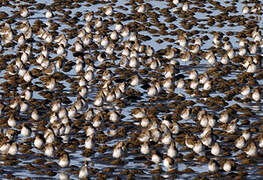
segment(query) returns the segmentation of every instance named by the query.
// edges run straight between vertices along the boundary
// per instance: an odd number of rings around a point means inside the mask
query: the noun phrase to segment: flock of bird
[[[261,64],[263,43],[260,24],[262,12],[261,3],[257,1],[245,2],[239,16],[231,15],[238,12],[235,2],[228,2],[231,6],[225,7],[216,1],[190,1],[166,0],[167,8],[153,7],[149,1],[126,1],[125,7],[106,0],[100,2],[96,1],[85,2],[88,8],[102,2],[103,6],[94,11],[76,12],[73,16],[72,9],[84,6],[84,1],[55,1],[50,6],[33,1],[29,3],[6,1],[1,2],[2,7],[19,8],[10,15],[6,12],[0,12],[1,23],[0,67],[1,71],[0,134],[0,166],[1,178],[16,178],[16,171],[9,171],[7,167],[18,167],[28,170],[22,175],[30,178],[29,171],[44,177],[53,177],[63,170],[58,177],[62,179],[78,178],[82,179],[91,178],[151,178],[156,175],[171,178],[221,178],[225,177],[238,178],[250,177],[251,168],[261,167],[257,169],[257,175],[262,175],[262,159],[263,138],[261,108],[262,81],[263,77]],[[206,31],[217,23],[218,29],[228,23],[233,27],[238,25],[246,27],[238,32],[214,32]],[[195,12],[211,14],[208,9],[216,8],[223,13],[216,16],[207,16],[206,20],[196,18]],[[148,44],[156,37],[161,38],[155,41],[160,44],[171,43],[164,49]],[[33,15],[43,16],[40,10],[44,10],[44,18],[32,18]],[[181,27],[173,23],[181,17]],[[206,166],[204,173],[197,168]],[[128,5],[132,10],[132,15],[128,14]],[[204,30],[190,30],[196,26]],[[161,17],[170,25],[160,22]],[[233,42],[233,37],[238,38],[238,42]],[[73,163],[82,163],[81,167]],[[207,21],[207,26],[200,23]],[[209,41],[211,46],[207,47]]]

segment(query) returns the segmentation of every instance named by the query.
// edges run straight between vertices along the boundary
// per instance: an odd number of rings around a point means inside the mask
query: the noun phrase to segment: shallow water
[[[147,90],[140,85],[130,88],[142,94],[137,100],[127,94],[120,100],[124,102],[125,107],[117,107],[117,103],[104,103],[103,107],[98,108],[93,106],[93,101],[100,89],[97,85],[103,83],[99,81],[95,84],[89,84],[88,89],[88,94],[86,98],[88,106],[78,113],[83,114],[90,108],[98,109],[104,112],[120,108],[120,112],[123,116],[120,122],[115,124],[117,129],[124,127],[126,132],[126,136],[119,136],[109,137],[103,142],[96,139],[94,153],[88,157],[83,156],[85,136],[83,116],[78,119],[72,119],[72,124],[78,124],[77,130],[68,135],[69,141],[64,141],[62,145],[56,147],[56,151],[63,149],[70,155],[70,167],[62,168],[58,167],[58,151],[53,159],[45,156],[43,150],[35,149],[32,142],[35,135],[38,131],[38,123],[30,121],[30,114],[35,105],[29,102],[30,110],[22,115],[19,111],[16,115],[23,119],[16,123],[30,122],[35,127],[30,137],[23,137],[20,133],[15,141],[20,145],[31,145],[31,151],[23,154],[20,147],[16,156],[4,155],[0,156],[0,178],[24,178],[29,177],[33,179],[58,179],[61,173],[67,174],[70,179],[78,179],[78,171],[83,166],[85,159],[89,158],[90,163],[89,167],[90,179],[97,179],[100,175],[106,174],[107,179],[113,179],[118,176],[123,179],[128,177],[128,174],[134,174],[134,179],[149,179],[161,177],[169,179],[194,179],[204,177],[214,178],[213,173],[208,173],[208,159],[216,159],[220,162],[226,159],[232,159],[235,163],[237,168],[231,173],[223,172],[221,167],[217,177],[233,177],[238,175],[239,171],[246,169],[246,178],[254,179],[261,178],[263,161],[260,147],[258,147],[258,158],[248,158],[252,162],[244,165],[237,155],[245,152],[234,150],[234,139],[225,141],[227,134],[218,134],[216,140],[225,151],[229,151],[228,155],[221,155],[217,158],[210,154],[210,147],[205,147],[201,156],[207,158],[204,162],[199,160],[200,156],[196,154],[190,149],[185,149],[185,145],[182,140],[177,147],[179,155],[175,159],[173,167],[176,171],[171,173],[160,163],[161,172],[153,172],[155,165],[147,163],[151,160],[150,153],[145,156],[140,153],[140,146],[127,142],[132,139],[132,134],[141,132],[143,128],[138,123],[131,115],[132,109],[145,107],[149,108],[164,105],[175,104],[190,108],[199,107],[218,117],[221,112],[235,105],[250,109],[254,115],[244,117],[242,112],[237,112],[232,119],[239,118],[238,127],[235,138],[241,135],[241,130],[256,128],[251,125],[240,123],[245,119],[260,126],[263,113],[261,108],[262,104],[251,100],[247,103],[239,102],[233,99],[227,100],[226,94],[217,90],[209,92],[210,97],[220,96],[229,104],[218,110],[214,110],[205,103],[207,96],[194,96],[183,89],[174,88],[174,96],[180,94],[184,96],[185,100],[194,101],[194,105],[185,105],[179,100],[166,98],[162,100],[155,100],[147,95]],[[155,52],[166,49],[169,45],[174,48],[181,49],[176,41],[179,35],[168,34],[180,29],[186,32],[199,31],[196,35],[192,35],[188,37],[190,45],[198,37],[208,36],[208,40],[204,40],[200,50],[207,52],[213,45],[213,37],[212,32],[222,32],[231,42],[237,55],[239,46],[235,34],[247,28],[237,24],[230,26],[227,20],[223,27],[218,27],[218,21],[212,26],[207,25],[205,20],[210,16],[216,16],[222,12],[207,1],[202,8],[211,11],[211,14],[196,12],[194,17],[198,23],[205,24],[205,30],[199,26],[194,26],[189,30],[184,29],[180,23],[185,18],[172,11],[176,8],[180,11],[182,2],[172,8],[167,1],[154,1],[144,1],[152,6],[151,10],[159,14],[159,21],[169,28],[171,24],[176,26],[176,30],[168,28],[167,35],[151,34],[147,30],[136,32],[140,34],[152,38],[140,44],[153,46]],[[189,80],[187,73],[193,69],[197,70],[200,75],[215,67],[222,72],[222,68],[230,65],[211,65],[200,55],[198,65],[188,62],[182,62],[178,53],[174,59],[180,64],[175,67],[180,71],[174,76],[185,75],[185,81]],[[127,72],[138,73],[150,86],[154,79],[159,80],[156,76],[149,73],[156,73],[164,80],[163,69],[170,62],[159,56],[162,66],[157,70],[152,70],[143,63],[138,69],[126,68]],[[82,16],[75,26],[87,24],[83,19],[83,14],[89,11],[97,12],[110,3],[105,4],[99,1],[96,5],[85,1],[76,2],[81,6],[63,10],[71,11],[70,17],[74,17],[77,12],[82,12]],[[58,82],[65,86],[62,92],[55,90],[56,96],[67,97],[72,103],[63,105],[68,108],[76,102],[79,95],[69,82],[63,80]],[[12,2],[13,5],[28,5],[34,14],[27,18],[32,27],[36,20],[40,20],[44,23],[49,23],[43,14],[46,10],[36,10],[36,3],[31,4],[22,1]],[[121,140],[131,145],[127,147],[122,159],[123,164],[113,165],[112,148]],[[180,134],[171,136],[175,139],[185,132],[190,132],[187,128],[198,128],[197,132],[191,133],[198,137],[202,129],[193,116],[188,120],[177,120],[182,127]],[[131,6],[126,5],[127,1],[118,1],[113,5],[114,13],[120,12],[132,17],[133,10]],[[93,56],[92,61],[96,67],[103,71],[101,63],[96,60],[95,51],[102,52],[104,48],[98,47],[98,49],[86,48],[85,57],[89,54]],[[243,2],[236,2],[236,13],[229,12],[230,16],[260,17],[260,15],[242,14]],[[227,81],[233,80],[237,82],[237,76],[242,74],[243,70],[232,70],[221,78]],[[164,115],[173,115],[178,112],[170,105],[166,112],[163,110],[155,114],[160,124]],[[75,65],[69,72],[59,71],[66,74],[76,85],[81,75],[76,74]],[[60,21],[60,17],[52,17],[52,21],[60,25],[57,31],[60,35],[64,29],[73,29],[68,25]],[[51,112],[50,105],[46,104],[46,109],[38,109],[43,111],[41,116],[46,122],[45,127],[51,125],[48,116]],[[165,21],[166,17],[157,10],[167,8],[169,12],[177,18],[171,23]],[[112,71],[114,77],[120,77],[116,71],[121,57],[117,51],[115,55],[119,58],[113,62],[117,66],[105,66]],[[113,123],[105,120],[104,124],[97,130],[98,134],[106,134]],[[18,46],[11,48],[4,47],[1,56],[9,54],[18,55]],[[257,136],[262,133],[261,126],[251,134],[251,140],[258,146]],[[37,100],[41,103],[46,103],[45,98],[38,92],[33,92],[32,99]],[[7,109],[1,117],[5,122],[0,126],[5,132],[9,127],[6,122],[8,118]],[[158,147],[161,154],[166,154],[167,147],[159,144],[152,143],[151,149]],[[40,49],[36,43],[46,44],[34,34],[32,39],[36,40],[32,44],[33,49]],[[5,11],[11,17],[16,9],[1,6],[0,11]],[[31,83],[45,88],[44,82],[39,78],[35,78]],[[66,59],[75,62],[75,58],[72,52],[68,47]],[[143,26],[144,22],[138,20],[130,19],[122,22],[124,26],[135,21]],[[9,100],[15,97],[2,96],[2,103],[8,106]],[[6,70],[1,70],[0,75],[1,79],[0,84],[8,81],[4,77]],[[190,8],[200,8],[197,1],[190,1]],[[67,147],[75,140],[81,143],[73,149]],[[105,144],[110,148],[103,153],[98,151],[100,147]],[[262,88],[262,79],[257,79],[258,85],[252,85],[251,89],[258,87]],[[37,2],[52,6],[53,0],[44,1],[38,0]],[[225,131],[218,123],[213,129],[219,131]],[[50,53],[50,60],[56,57],[55,48]],[[6,165],[9,160],[19,160],[17,164]],[[22,93],[23,89],[19,84],[16,90],[18,95]],[[34,163],[38,159],[46,160],[42,165]],[[107,35],[114,29],[115,25],[109,25]],[[252,77],[256,76],[263,68],[257,65],[257,71]],[[68,40],[70,46],[76,41],[77,37]],[[221,6],[231,6],[230,2],[222,2]],[[184,158],[193,152],[193,160]],[[116,22],[116,18],[104,16],[104,20],[112,19]],[[18,16],[13,19],[17,22],[24,20]],[[260,18],[257,23],[262,31],[262,22]],[[30,64],[29,70],[36,68],[36,64]],[[140,74],[138,70],[147,70],[147,74]],[[121,6],[126,7],[128,11],[117,8]],[[171,38],[175,42],[167,42],[166,38]],[[220,55],[216,54],[217,62],[220,62]],[[216,82],[216,78],[212,73],[210,77]],[[99,80],[99,74],[96,70],[95,77]],[[241,99],[244,97],[240,94],[234,96]],[[0,85],[0,93],[4,93],[4,89]],[[1,19],[1,23],[5,23],[8,19]],[[149,28],[159,29],[152,24]],[[229,31],[234,33],[230,36],[226,35]],[[26,168],[31,164],[35,169]],[[62,15],[62,12],[53,12],[58,15]],[[12,30],[17,26],[11,23]],[[231,62],[239,68],[240,64]],[[33,53],[34,59],[39,53]],[[148,58],[143,54],[139,54],[143,58]],[[201,84],[198,91],[203,91]],[[191,169],[191,172],[186,172],[185,169]],[[130,38],[123,38],[122,42],[127,40]],[[8,63],[15,62],[12,58]],[[17,35],[22,32],[17,29]],[[19,132],[19,127],[13,128]],[[101,15],[95,14],[96,19]],[[88,66],[84,65],[84,72]],[[175,85],[177,80],[172,80]],[[163,42],[157,42],[160,38]],[[114,80],[113,85],[118,84]],[[245,82],[239,86],[245,86]],[[109,173],[104,169],[110,169]],[[60,97],[53,97],[54,100]],[[254,3],[249,3],[250,7]],[[250,36],[249,41],[253,41]],[[112,61],[108,56],[108,61]]]

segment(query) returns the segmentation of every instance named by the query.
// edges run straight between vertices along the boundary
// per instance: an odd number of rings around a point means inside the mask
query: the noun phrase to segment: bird
[[[216,162],[218,161],[216,161],[212,159],[211,159],[208,164],[208,168],[209,172],[213,172],[211,173],[217,172],[219,168],[219,164]]]
[[[45,140],[44,139],[42,135],[40,134],[36,134],[35,137],[34,141],[34,145],[37,149],[41,149],[44,145]]]
[[[119,157],[120,159],[123,153],[124,148],[125,150],[125,143],[121,141],[122,142],[118,142],[114,148],[113,151],[113,155],[112,153],[113,158],[119,159]]]
[[[48,19],[52,18],[54,15],[52,11],[48,9],[45,13],[45,17]]]
[[[59,163],[58,161],[59,166],[63,168],[68,167],[70,163],[70,159],[68,153],[65,151],[63,151],[60,156],[59,159]]]
[[[26,137],[30,136],[32,131],[28,124],[24,123],[23,123],[21,131],[21,135],[25,137]]]
[[[88,169],[88,161],[85,161],[83,166],[80,168],[79,173],[78,175],[79,179],[84,179],[88,178],[89,174]]]
[[[29,13],[28,8],[24,6],[25,7],[21,7],[20,10],[20,16],[24,18],[28,17]]]

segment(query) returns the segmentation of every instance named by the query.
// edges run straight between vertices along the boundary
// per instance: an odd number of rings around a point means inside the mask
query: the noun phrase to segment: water
[[[104,174],[109,179],[114,179],[114,177],[127,178],[129,174],[134,174],[134,179],[149,179],[161,177],[165,178],[190,179],[209,176],[207,164],[212,157],[209,147],[205,147],[203,156],[209,160],[201,163],[195,153],[192,160],[184,158],[187,154],[192,153],[192,149],[185,149],[184,140],[177,142],[179,155],[173,160],[177,161],[173,166],[177,173],[170,173],[160,161],[160,172],[152,174],[155,164],[148,164],[151,160],[151,154],[144,156],[140,153],[140,143],[136,142],[133,136],[137,137],[143,129],[135,121],[131,114],[133,109],[145,107],[152,108],[161,105],[167,106],[167,112],[163,111],[157,112],[153,118],[157,118],[160,124],[162,120],[162,116],[167,115],[173,116],[177,111],[169,105],[173,104],[186,106],[190,108],[199,107],[218,117],[219,113],[235,105],[250,109],[255,115],[241,118],[242,112],[237,112],[235,116],[241,120],[247,119],[250,123],[258,123],[262,117],[261,103],[252,102],[242,103],[232,99],[227,101],[228,105],[217,111],[212,109],[206,104],[202,103],[207,97],[193,96],[183,89],[174,88],[174,95],[183,94],[186,100],[193,101],[194,105],[185,105],[181,102],[172,98],[167,98],[155,101],[147,95],[147,90],[140,85],[128,88],[141,93],[140,98],[131,100],[134,96],[127,94],[121,99],[124,105],[119,109],[119,113],[123,116],[120,122],[114,123],[104,120],[102,127],[98,128],[95,140],[95,149],[88,157],[84,155],[85,127],[93,123],[84,121],[82,116],[72,121],[74,131],[68,135],[69,141],[56,145],[56,155],[53,159],[45,156],[43,150],[36,149],[32,143],[37,129],[28,138],[18,134],[16,141],[19,145],[19,151],[16,156],[2,155],[0,161],[1,179],[5,179],[11,174],[15,177],[23,178],[30,177],[34,179],[58,179],[61,173],[67,174],[70,179],[78,179],[78,170],[83,166],[85,159],[89,158],[90,178],[95,179]],[[232,27],[227,20],[223,27],[218,27],[219,21],[212,26],[207,25],[206,18],[218,16],[222,12],[212,4],[206,2],[204,6],[200,7],[197,1],[191,1],[190,8],[199,8],[209,10],[211,14],[199,12],[195,13],[194,18],[199,23],[204,24],[205,30],[199,26],[194,26],[189,30],[185,30],[181,25],[183,18],[179,13],[173,12],[175,6],[170,7],[168,1],[145,1],[151,8],[150,12],[155,12],[161,16],[157,19],[167,27],[175,25],[176,29],[167,28],[167,35],[152,34],[146,29],[136,33],[152,38],[140,44],[153,46],[155,53],[169,46],[180,49],[179,45],[176,41],[179,34],[171,35],[172,32],[180,29],[190,33],[194,30],[199,32],[188,37],[189,45],[198,37],[208,36],[208,40],[203,41],[201,50],[207,52],[213,46],[212,42],[213,38],[212,32],[221,32],[229,38],[236,52],[239,48],[238,39],[235,35],[246,28],[236,23]],[[80,25],[86,25],[82,17],[86,12],[93,11],[96,19],[101,16],[99,11],[111,3],[100,2],[95,5],[88,2],[81,1],[72,3],[79,6],[63,9],[72,12],[68,15],[72,18],[80,11],[82,15],[74,26],[61,22],[61,16],[55,16],[52,20],[60,25],[57,31],[59,35],[65,30],[69,30]],[[63,103],[64,107],[69,107],[77,101],[78,95],[77,88],[73,88],[72,83],[78,84],[78,80],[81,75],[77,75],[74,67],[68,72],[62,72],[69,76],[72,82],[64,80],[59,81],[64,87],[61,91],[55,90],[56,95],[53,99],[67,97],[71,103]],[[117,109],[117,102],[105,103],[106,109],[94,107],[93,101],[100,90],[99,84],[103,84],[97,79],[100,75],[99,70],[95,70],[95,76],[98,82],[89,85],[86,100],[89,107],[79,111],[80,116],[90,108],[102,110],[105,114],[109,110]],[[18,11],[18,5],[30,5],[30,11],[35,13],[27,18],[31,26],[38,20],[48,25],[48,20],[44,17],[45,9],[36,11],[36,4],[20,1],[10,3],[16,6],[16,9],[4,6],[0,7],[0,11],[8,13],[9,17],[13,15],[14,11]],[[216,65],[211,65],[199,55],[200,64],[193,66],[191,61],[186,63],[181,61],[179,54],[176,54],[175,60],[181,64],[177,66],[180,72],[175,75],[185,75],[185,80],[189,80],[187,72],[195,68],[199,74],[206,73]],[[115,77],[121,78],[115,71],[119,64],[121,50],[116,52],[117,60],[113,61],[116,66],[104,66],[96,60],[95,51],[104,52],[104,48],[98,47],[98,49],[89,48],[85,52],[84,60],[90,61],[103,72],[109,68]],[[233,150],[233,144],[234,140],[225,142],[226,135],[219,134],[217,140],[225,150],[229,150],[230,156],[221,155],[218,159],[219,163],[226,159],[233,159],[237,167],[233,174],[239,174],[239,167],[245,166],[237,156],[238,153]],[[159,53],[158,57],[162,64],[157,70],[152,70],[141,63],[139,70],[145,70],[149,73],[139,75],[150,86],[157,77],[151,73],[157,73],[160,80],[164,80],[163,71],[168,62]],[[40,116],[45,122],[45,128],[50,126],[49,118],[50,112],[50,102],[45,102],[46,98],[38,92],[34,91],[32,98],[39,101],[46,108],[39,110],[46,111]],[[256,161],[247,165],[247,178],[261,178],[262,161],[261,152]],[[113,164],[112,150],[119,141],[123,141],[128,144],[120,164]],[[128,1],[118,1],[113,5],[114,13],[124,13],[126,17],[133,17],[134,10],[131,5],[127,5]],[[58,167],[58,156],[61,149],[65,150],[70,155],[70,167],[62,168]],[[39,123],[30,121],[30,114],[35,105],[29,101],[29,111],[23,114],[17,113],[17,117],[22,118],[16,123],[20,125],[24,122],[29,122],[37,128]],[[201,133],[201,129],[193,115],[189,120],[177,120],[180,124],[200,130],[192,133],[197,136]],[[236,3],[236,13],[229,12],[229,16],[243,16],[249,19],[253,16],[260,19],[260,15],[242,14],[244,4],[240,1]],[[112,125],[116,126],[116,130],[125,129],[125,134],[107,138],[102,140],[97,137],[102,134],[106,135]],[[240,70],[233,70],[222,78],[228,81],[232,80],[236,81],[238,75],[244,73]],[[1,57],[9,54],[18,55],[18,46],[11,48],[4,47]],[[166,22],[166,17],[160,11],[168,7],[168,12],[177,18],[173,23]],[[154,143],[150,143],[150,150],[157,148],[163,156],[167,150],[167,147]],[[32,46],[34,50],[39,50],[37,43],[44,44],[44,40],[38,39],[34,33]],[[5,132],[8,128],[6,124],[8,117],[7,109],[1,118],[5,121],[0,126]],[[216,90],[208,94],[213,98],[219,96],[226,99],[226,94]],[[45,83],[39,78],[35,78],[31,83],[45,89]],[[146,24],[139,20],[129,19],[122,21],[123,25],[130,25],[135,21],[140,25]],[[252,141],[258,146],[257,136],[261,133],[260,128],[252,133]],[[67,62],[76,61],[72,51],[67,48],[68,53],[66,57]],[[238,122],[239,130],[252,129],[254,127]],[[6,70],[0,71],[1,83],[8,82],[5,78]],[[44,1],[38,0],[37,3],[43,3],[50,7],[54,6],[52,0]],[[25,153],[21,151],[23,145],[30,145],[31,152]],[[16,159],[20,161],[13,165],[7,165],[8,159]],[[49,61],[56,57],[56,47],[50,53]],[[14,99],[14,96],[4,97],[2,103],[8,106],[8,99]],[[116,25],[112,24],[107,27],[107,35],[114,29]],[[23,89],[20,84],[15,88],[18,95],[22,93]],[[137,69],[126,68],[131,74],[140,73]],[[77,37],[73,36],[68,42],[71,46],[76,41]],[[69,145],[76,141],[80,143],[73,149],[69,148]],[[262,86],[262,80],[258,80],[258,85],[252,85],[251,89]],[[101,19],[108,21],[112,19],[116,21],[116,17],[105,17]],[[44,159],[45,163],[35,164],[36,159]],[[220,177],[232,174],[224,172],[221,168]],[[230,3],[222,2],[220,6],[231,7]],[[37,68],[36,64],[29,64],[29,70]],[[182,137],[185,130],[178,135],[173,135],[173,138]],[[214,130],[224,130],[218,123]],[[99,151],[104,143],[108,148],[103,151]],[[259,65],[254,77],[263,69]],[[15,17],[16,22],[22,21],[23,18]],[[62,12],[54,11],[55,15],[63,15]],[[39,53],[33,51],[33,60]],[[228,31],[234,32],[232,36],[227,36]],[[217,61],[221,58],[219,54],[215,54]],[[15,35],[21,34],[21,30],[16,30]],[[261,27],[262,23],[261,19],[256,22]],[[138,54],[142,59],[147,57],[143,54]],[[114,79],[111,88],[118,83]],[[167,38],[173,39],[175,42],[168,42]],[[28,168],[28,164],[32,164],[35,168]],[[191,168],[192,172],[185,172],[187,168]],[[238,131],[235,136],[240,136],[242,132]],[[150,28],[160,30],[151,24]],[[217,79],[212,73],[210,79]],[[1,23],[6,22],[8,19],[1,19]],[[202,85],[199,85],[198,89],[202,92]],[[13,128],[19,132],[21,128],[17,127]],[[181,2],[176,8],[180,11]],[[12,30],[17,26],[11,23]],[[0,93],[4,93],[3,87],[1,86]],[[6,63],[15,62],[14,58]],[[123,38],[122,42],[126,41],[130,38]],[[234,97],[243,98],[241,94]],[[129,10],[124,10],[119,7],[124,7]],[[88,66],[84,65],[85,72]],[[175,85],[177,80],[172,80]],[[65,35],[69,37],[69,31]],[[159,44],[158,40],[164,40]],[[109,56],[107,62],[111,61]],[[240,64],[234,63],[235,65],[240,66]],[[249,6],[254,5],[249,2]],[[249,41],[253,41],[250,36]],[[245,83],[239,85],[245,86]]]

